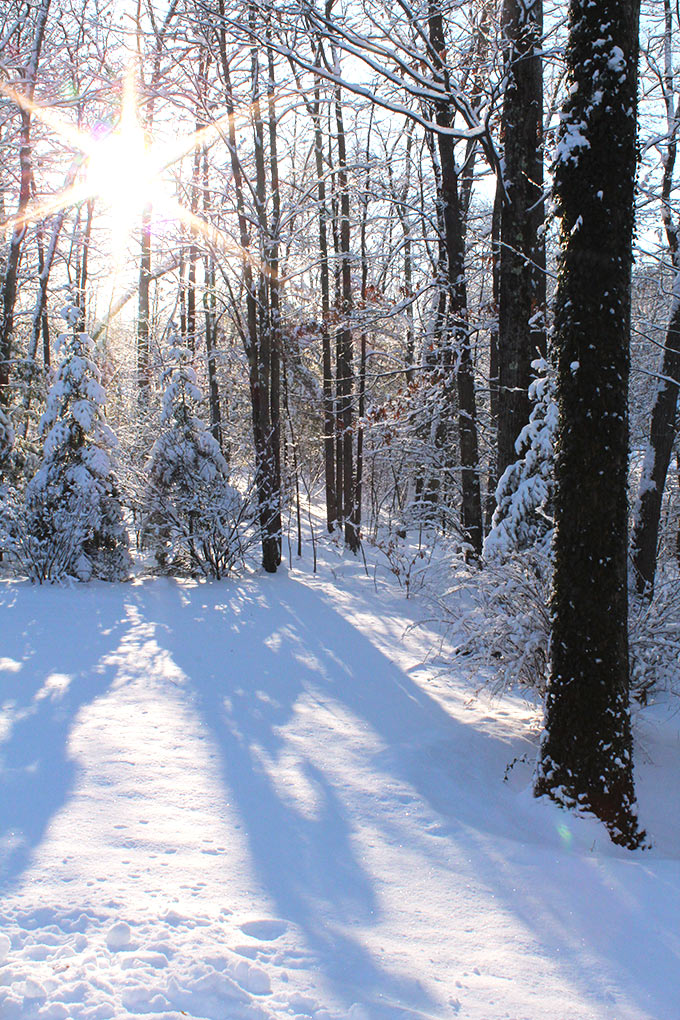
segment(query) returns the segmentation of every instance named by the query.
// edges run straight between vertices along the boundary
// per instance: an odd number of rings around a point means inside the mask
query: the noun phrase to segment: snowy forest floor
[[[35,587],[14,581],[0,584],[0,1017],[4,1020],[97,1020],[129,1018],[232,1020],[403,1020],[434,1017],[480,1020],[677,1020],[680,962],[680,717],[673,702],[647,708],[636,720],[638,797],[652,848],[635,854],[614,848],[596,821],[573,817],[531,797],[532,766],[541,725],[540,709],[518,694],[492,700],[462,666],[440,672],[430,657],[437,638],[425,629],[406,629],[423,607],[330,548],[314,576],[309,566],[213,584],[148,578],[127,584]]]

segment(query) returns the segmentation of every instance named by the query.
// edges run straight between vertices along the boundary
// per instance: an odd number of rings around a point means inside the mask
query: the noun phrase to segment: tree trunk
[[[500,237],[502,190],[501,181],[497,179],[492,218],[491,243],[492,275],[492,297],[491,320],[489,335],[489,405],[492,433],[495,437],[496,458],[489,457],[488,491],[485,506],[485,522],[488,532],[491,527],[496,501],[498,454],[499,380],[499,312],[500,282]]]
[[[143,403],[146,401],[150,384],[150,349],[149,345],[150,329],[150,291],[151,269],[151,220],[152,212],[151,205],[146,203],[142,213],[142,225],[140,235],[140,251],[138,302],[137,335],[137,374],[140,399]]]
[[[314,126],[314,147],[317,181],[320,269],[322,366],[323,380],[324,444],[324,468],[327,528],[329,534],[333,531],[338,519],[337,496],[335,474],[335,404],[333,396],[333,377],[330,327],[330,285],[328,251],[328,212],[326,202],[326,186],[324,168],[323,137],[321,123],[321,105],[320,84],[318,79],[315,84],[314,101],[311,109]]]
[[[265,232],[265,252],[269,299],[268,317],[271,334],[270,365],[270,398],[271,442],[274,477],[273,484],[276,495],[276,503],[272,525],[273,532],[277,534],[280,548],[282,532],[281,501],[282,478],[281,471],[281,363],[283,355],[283,329],[281,313],[281,287],[279,265],[279,246],[281,223],[281,211],[274,57],[272,49],[268,48],[268,70],[267,97],[269,136],[269,158],[272,212],[270,229]]]
[[[19,261],[27,227],[25,217],[29,202],[32,177],[31,113],[22,107],[19,157],[20,167],[20,185],[18,206],[11,235],[8,256],[2,280],[2,290],[0,301],[0,402],[7,404],[10,400],[8,391],[14,327],[14,313],[17,295]],[[51,0],[42,0],[37,14],[35,31],[29,63],[24,76],[24,94],[28,103],[32,102],[35,89],[35,83]]]
[[[547,698],[545,728],[535,789],[563,805],[593,812],[605,823],[613,841],[633,849],[643,841],[635,813],[629,698],[627,611],[627,536],[628,390],[632,246],[636,160],[636,127],[639,0],[570,0],[567,55],[568,95],[563,111],[555,170],[555,193],[561,220],[561,251],[555,313],[555,345],[558,362],[559,427],[556,466],[554,587],[552,597],[552,661]]]
[[[483,535],[478,450],[476,404],[473,365],[468,318],[465,266],[464,225],[458,193],[458,183],[453,140],[449,134],[439,133],[437,137],[441,175],[441,193],[447,262],[447,278],[449,294],[449,313],[451,317],[455,352],[457,360],[456,377],[458,404],[458,425],[461,461],[462,503],[462,524],[465,537],[476,555],[481,554]],[[442,79],[442,84],[447,85],[447,72],[441,56],[447,51],[440,3],[430,0],[429,15],[429,26],[432,61]],[[439,127],[451,128],[452,114],[448,105],[440,104],[435,112]]]
[[[151,270],[152,236],[152,202],[147,202],[143,207],[140,237],[140,254],[137,332],[137,374],[140,404],[144,404],[147,399],[151,380],[150,335],[150,285],[153,278]],[[161,57],[170,23],[176,12],[178,0],[171,0],[159,30],[152,17],[152,24],[155,37],[154,53],[148,90],[149,98],[145,108],[145,141],[149,143],[153,125],[156,95],[161,69]],[[144,65],[141,53],[141,43],[143,32],[141,21],[141,6],[138,2],[136,14],[137,56],[137,74],[142,77]]]
[[[670,459],[677,432],[677,403],[680,380],[680,275],[679,226],[672,214],[672,200],[679,122],[673,62],[673,16],[670,0],[664,0],[664,35],[663,39],[664,67],[662,82],[663,96],[666,109],[667,141],[662,163],[661,211],[670,258],[674,272],[672,305],[661,366],[661,375],[652,412],[650,436],[640,481],[632,542],[632,555],[638,594],[652,599],[657,563],[657,554],[661,507]]]
[[[80,311],[80,318],[77,329],[82,332],[86,331],[86,323],[87,311],[86,307],[87,299],[87,286],[89,267],[89,256],[94,208],[94,199],[90,199],[87,203],[87,210],[85,228],[80,243],[79,259],[77,268],[76,291],[77,304]]]
[[[263,270],[256,281],[254,277],[250,235],[244,195],[244,176],[236,145],[235,112],[227,48],[225,8],[224,0],[219,0],[220,23],[216,34],[228,116],[227,144],[229,149],[242,255],[242,274],[246,300],[246,311],[243,340],[248,363],[253,436],[255,452],[255,479],[262,547],[262,564],[266,572],[275,573],[281,561],[280,496],[280,490],[277,486],[277,455],[273,449],[273,441],[271,391],[271,332],[261,313],[266,293],[266,275]],[[265,195],[264,132],[260,107],[259,88],[259,67],[257,50],[254,46],[251,50],[252,118],[254,132],[256,179],[253,190],[258,224],[263,240],[266,236]],[[255,9],[251,7],[251,19],[255,17]]]
[[[674,283],[673,304],[664,347],[660,379],[652,412],[650,436],[642,471],[632,539],[632,553],[637,592],[651,600],[655,580],[661,507],[668,469],[677,432],[676,412],[680,379],[680,272],[676,272]]]
[[[340,210],[339,238],[340,246],[340,327],[338,333],[338,415],[341,431],[342,455],[342,477],[344,537],[346,546],[355,554],[359,548],[359,538],[355,524],[355,501],[356,495],[354,469],[353,406],[354,375],[352,350],[353,342],[350,319],[353,305],[351,274],[350,221],[350,199],[347,167],[346,138],[341,93],[338,86],[335,91],[335,111],[338,152],[338,183]]]
[[[542,110],[543,106],[541,48],[543,23],[542,0],[503,0],[502,27],[506,44],[506,81],[502,117],[504,149],[503,175],[506,200],[502,202],[499,289],[499,352],[498,479],[517,458],[515,443],[520,432],[529,419],[530,405],[528,390],[531,380],[531,362],[540,354],[545,355],[545,257],[542,230],[544,215],[543,188]]]
[[[210,431],[224,453],[224,446],[222,432],[222,419],[217,370],[217,334],[215,258],[212,252],[206,252],[204,259],[204,289],[203,298],[205,327],[206,361],[208,384],[210,420]],[[202,151],[203,214],[206,221],[210,221],[212,209],[208,153],[208,147],[204,145]],[[207,75],[207,60],[203,67],[203,75]]]
[[[365,325],[361,331],[358,397],[358,408],[359,424],[357,430],[356,457],[356,479],[352,522],[357,541],[360,542],[363,494],[364,452],[364,429],[363,420],[365,412],[367,353],[367,335]],[[368,211],[371,179],[370,168],[370,147],[373,117],[371,112],[367,134],[365,158],[366,170],[361,204],[360,249],[361,271],[361,306],[364,316],[367,312],[368,290],[368,268],[367,245]]]

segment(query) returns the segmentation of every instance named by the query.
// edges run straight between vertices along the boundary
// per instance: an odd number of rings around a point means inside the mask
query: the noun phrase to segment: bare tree
[[[31,194],[32,168],[31,112],[30,105],[34,96],[36,80],[50,7],[51,0],[42,0],[37,10],[28,60],[15,85],[25,98],[20,107],[21,124],[19,153],[20,169],[20,184],[18,205],[14,219],[7,258],[3,274],[0,298],[0,399],[7,404],[14,328],[14,314],[17,295],[18,274],[21,252],[27,229],[26,214]]]
[[[531,362],[540,354],[545,355],[545,275],[542,124],[543,96],[542,53],[543,17],[542,0],[504,0],[501,27],[506,49],[505,62],[506,66],[502,113],[504,199],[500,203],[498,377],[498,478],[516,459],[515,443],[530,414],[528,390],[531,380]]]
[[[669,464],[677,432],[677,407],[680,378],[680,251],[679,247],[680,223],[673,213],[672,198],[680,121],[680,95],[675,86],[676,76],[672,60],[674,16],[669,0],[663,0],[664,21],[659,62],[652,53],[648,53],[648,61],[661,89],[666,117],[666,133],[655,142],[661,151],[662,178],[660,199],[662,220],[673,281],[671,309],[660,367],[660,375],[652,410],[648,444],[640,480],[632,539],[632,553],[638,593],[648,598],[652,597],[656,571],[661,507]]]

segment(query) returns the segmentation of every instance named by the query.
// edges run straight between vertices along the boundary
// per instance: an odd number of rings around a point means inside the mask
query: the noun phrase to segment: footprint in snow
[[[264,919],[247,922],[240,926],[240,930],[245,934],[261,941],[274,941],[283,935],[288,928],[288,924],[284,921],[278,920],[268,920]]]
[[[239,986],[244,990],[255,995],[267,995],[271,993],[271,986],[269,978],[265,971],[260,968],[253,965],[249,964],[245,960],[238,962],[233,970],[234,978]]]

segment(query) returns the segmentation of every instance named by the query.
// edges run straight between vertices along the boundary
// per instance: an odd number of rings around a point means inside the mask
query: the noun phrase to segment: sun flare
[[[217,249],[253,260],[255,256],[244,252],[219,228],[189,209],[172,194],[166,178],[166,170],[200,147],[208,147],[225,133],[228,122],[249,118],[249,107],[223,115],[195,131],[180,132],[170,141],[160,142],[145,132],[140,113],[136,63],[131,60],[123,82],[118,121],[113,129],[83,130],[66,121],[58,110],[41,104],[16,91],[12,86],[0,82],[0,92],[42,123],[74,152],[83,156],[78,173],[69,172],[67,185],[61,191],[36,199],[21,213],[0,223],[0,234],[23,230],[28,223],[44,219],[60,211],[94,200],[105,206],[108,212],[114,262],[118,269],[125,258],[129,240],[139,226],[142,215],[152,210],[159,224],[177,223]]]
[[[134,72],[131,66],[125,80],[119,122],[113,131],[100,137],[94,136],[88,147],[84,181],[86,191],[105,205],[110,212],[115,249],[121,249],[125,239],[138,221],[143,209],[152,204],[160,185],[158,161],[153,158],[153,151],[139,118]]]
[[[110,207],[115,216],[126,218],[136,215],[151,198],[157,176],[156,168],[152,164],[142,128],[135,125],[116,130],[95,145],[87,161],[86,178],[87,191]]]

